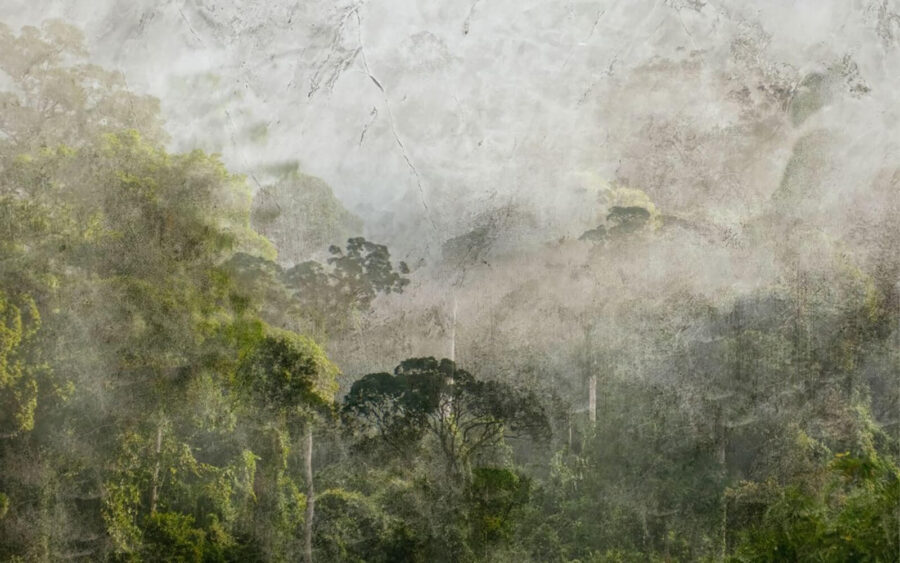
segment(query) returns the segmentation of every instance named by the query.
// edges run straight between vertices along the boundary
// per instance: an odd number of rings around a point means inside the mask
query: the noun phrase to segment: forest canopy
[[[205,151],[171,152],[157,100],[131,92],[120,73],[89,64],[80,30],[57,21],[16,32],[0,24],[0,419],[0,559],[7,561],[448,561],[894,561],[900,552],[900,476],[897,433],[900,428],[900,262],[892,249],[897,216],[863,222],[845,239],[800,216],[804,159],[797,157],[771,202],[734,235],[700,219],[664,213],[639,188],[610,187],[598,207],[599,222],[577,240],[555,239],[512,252],[502,221],[488,221],[471,232],[447,237],[447,258],[410,266],[392,257],[390,247],[363,237],[361,221],[342,207],[324,183],[291,171],[265,192]],[[757,264],[753,285],[715,278],[710,271]]]

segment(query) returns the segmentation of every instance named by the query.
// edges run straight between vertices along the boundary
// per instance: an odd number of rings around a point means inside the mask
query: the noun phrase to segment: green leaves
[[[410,280],[400,275],[408,273],[408,269],[402,261],[395,271],[386,246],[369,242],[361,237],[348,240],[347,255],[335,245],[331,247],[332,256],[326,265],[316,261],[306,261],[286,269],[274,261],[255,255],[242,252],[237,253],[226,262],[223,268],[232,278],[238,295],[248,307],[252,305],[267,322],[274,325],[315,334],[317,338],[340,334],[356,314],[368,311],[377,294],[401,293]]]
[[[610,239],[619,238],[637,233],[643,229],[650,223],[651,213],[647,208],[640,206],[612,206],[606,217],[606,225],[602,224],[595,228],[584,232],[578,239],[597,243]]]
[[[263,262],[275,258],[274,246],[250,228],[251,193],[243,177],[228,173],[218,158],[199,151],[172,155],[161,146],[157,102],[126,92],[121,75],[78,62],[83,53],[75,29],[56,23],[14,35],[0,25],[0,69],[13,84],[9,92],[0,93],[0,324],[0,485],[12,507],[0,528],[0,558],[27,555],[29,559],[58,560],[77,552],[81,558],[167,559],[220,560],[249,505],[255,503],[256,460],[243,433],[234,431],[240,411],[231,393],[237,369],[245,359],[247,370],[272,376],[253,381],[253,394],[281,410],[328,406],[335,394],[337,369],[310,339],[266,327],[258,312],[247,306],[224,264],[238,251]]]
[[[473,477],[467,493],[468,500],[473,506],[472,533],[477,539],[477,543],[483,545],[502,540],[509,541],[513,531],[514,511],[525,506],[530,499],[531,481],[526,477],[508,469],[489,467],[480,467],[473,470]]]
[[[13,437],[19,433],[29,431],[33,428],[38,396],[38,376],[49,368],[37,360],[34,349],[34,341],[41,324],[41,318],[34,301],[27,295],[14,299],[7,295],[0,286],[0,439]]]
[[[693,560],[733,556],[738,560],[880,561],[896,559],[900,497],[895,438],[879,429],[896,423],[896,270],[888,244],[862,261],[853,255],[882,234],[870,225],[860,231],[864,239],[836,258],[780,256],[792,244],[773,244],[774,265],[742,245],[760,242],[705,223],[660,214],[644,192],[615,186],[606,191],[601,223],[581,238],[602,244],[602,252],[563,241],[539,251],[510,243],[468,284],[455,284],[452,338],[476,375],[445,359],[410,357],[389,373],[370,373],[355,381],[343,401],[341,422],[332,417],[339,371],[314,339],[327,338],[347,367],[373,360],[370,343],[425,350],[447,335],[439,307],[411,313],[418,299],[366,326],[387,340],[367,343],[360,317],[410,287],[408,266],[392,259],[387,246],[353,236],[362,229],[323,183],[292,170],[270,171],[279,184],[260,189],[253,206],[247,181],[201,150],[173,155],[163,147],[157,101],[127,92],[122,75],[87,64],[80,32],[57,21],[16,34],[0,26],[0,177],[0,560],[254,561],[298,559],[309,530],[317,561]],[[473,230],[444,244],[444,262],[479,263],[503,233],[540,232],[527,214],[508,206],[477,219]],[[749,260],[734,289],[722,261],[692,281],[689,264],[706,267],[708,255],[741,245],[727,264]],[[789,162],[778,215],[784,215],[816,158]],[[668,275],[687,231],[708,240],[679,274]],[[559,439],[548,446],[550,427],[544,405],[554,404],[553,392],[566,398],[557,402]],[[597,383],[590,413],[581,409],[584,379]],[[799,153],[823,144],[810,136],[797,144]],[[433,295],[453,284],[435,279]]]
[[[327,262],[334,266],[334,276],[341,291],[349,295],[354,295],[364,306],[368,305],[377,293],[400,293],[409,282],[402,274],[409,274],[408,266],[403,262],[399,262],[398,271],[394,271],[390,259],[390,255],[386,246],[370,242],[361,237],[347,240],[346,255],[338,246],[330,246],[329,251],[332,255]]]
[[[309,408],[321,410],[332,403],[337,387],[336,378],[337,369],[325,356],[324,352],[310,339],[285,331],[273,331],[272,335],[263,338],[242,363],[238,371],[239,385],[250,393],[263,408],[276,412],[286,410]]]
[[[900,550],[900,532],[896,526],[900,513],[900,473],[893,463],[872,454],[860,456],[837,454],[829,465],[826,486],[815,490],[805,490],[795,485],[789,485],[782,490],[779,497],[767,507],[761,520],[746,530],[736,550],[735,561],[788,560],[801,561],[891,561]]]
[[[630,234],[644,227],[649,220],[651,215],[649,211],[643,207],[635,206],[621,207],[613,206],[607,216],[607,220],[611,225],[609,231],[611,235],[624,234]]]
[[[543,408],[535,395],[496,381],[481,381],[446,358],[439,361],[430,357],[403,360],[392,375],[382,373],[370,374],[354,383],[344,401],[344,412],[351,425],[357,425],[365,436],[377,433],[386,444],[399,451],[429,434],[436,439],[450,472],[456,475],[467,472],[473,457],[486,453],[498,445],[506,434],[527,435],[535,439],[549,438],[549,423]]]
[[[383,514],[371,500],[360,493],[334,488],[322,492],[316,497],[317,516],[315,524],[316,552],[323,561],[361,562],[382,560],[376,555],[385,548],[382,543],[387,532]]]
[[[62,142],[77,144],[89,141],[106,132],[140,127],[146,136],[157,142],[164,140],[157,99],[128,92],[123,74],[83,62],[86,56],[81,30],[56,20],[45,22],[40,29],[26,25],[17,36],[6,26],[0,23],[0,69],[14,83],[14,88],[0,92],[0,157],[16,152],[25,152],[41,146],[54,146]]]

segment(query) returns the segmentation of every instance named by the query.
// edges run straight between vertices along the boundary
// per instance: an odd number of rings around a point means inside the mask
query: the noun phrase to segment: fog
[[[160,97],[174,149],[202,148],[221,153],[227,165],[265,184],[265,166],[295,160],[304,173],[323,178],[346,207],[364,220],[368,235],[387,243],[409,259],[437,256],[442,243],[474,227],[481,212],[513,204],[534,214],[535,225],[519,235],[524,242],[578,236],[603,216],[597,194],[612,181],[644,191],[662,212],[734,228],[760,211],[780,186],[798,140],[809,134],[822,139],[804,182],[817,185],[810,207],[838,222],[859,190],[867,190],[880,171],[897,165],[898,107],[892,101],[898,85],[900,18],[890,1],[708,2],[690,0],[571,2],[514,1],[424,3],[396,1],[347,2],[79,1],[34,2],[11,0],[0,9],[0,18],[14,27],[56,16],[83,28],[94,60],[124,72],[130,88]]]
[[[890,0],[599,0],[469,0],[465,2],[227,0],[7,0],[0,5],[0,502],[0,559],[35,560],[358,561],[554,561],[896,560],[900,386],[900,5]]]

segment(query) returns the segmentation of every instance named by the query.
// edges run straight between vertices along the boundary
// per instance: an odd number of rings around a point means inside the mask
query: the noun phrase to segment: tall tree
[[[505,437],[529,436],[536,439],[549,438],[549,423],[542,405],[535,395],[500,382],[479,380],[450,360],[429,358],[410,358],[398,365],[393,374],[381,373],[370,374],[355,382],[344,401],[344,412],[361,428],[364,439],[376,437],[393,449],[401,452],[428,434],[437,440],[449,474],[458,478],[467,476],[473,460],[493,448]]]
[[[337,368],[325,358],[324,353],[310,340],[288,332],[276,331],[271,336],[264,337],[242,364],[239,373],[239,384],[246,389],[260,407],[273,418],[278,428],[289,436],[293,443],[302,442],[300,448],[303,453],[303,470],[306,483],[306,502],[303,549],[306,563],[313,563],[313,530],[315,514],[315,494],[313,468],[313,430],[316,419],[327,416],[337,388],[336,380]],[[303,434],[298,439],[297,433]]]

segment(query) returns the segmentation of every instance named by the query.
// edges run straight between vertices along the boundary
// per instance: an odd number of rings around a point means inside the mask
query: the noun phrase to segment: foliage
[[[402,276],[410,272],[404,262],[398,263],[398,270],[394,270],[387,247],[367,241],[361,237],[348,239],[346,252],[335,246],[330,247],[331,258],[325,264],[315,261],[306,261],[286,269],[272,260],[241,252],[237,253],[225,264],[225,268],[243,294],[255,301],[261,315],[272,324],[297,330],[306,330],[322,337],[339,334],[345,329],[349,318],[355,314],[368,311],[377,294],[401,293],[410,280]]]
[[[254,228],[273,242],[278,249],[280,262],[288,266],[312,259],[335,241],[343,240],[362,232],[362,221],[348,212],[334,196],[330,187],[321,180],[301,174],[295,166],[290,170],[282,173],[277,181],[260,189],[254,197],[251,218]]]
[[[888,561],[900,551],[900,530],[896,527],[900,513],[900,473],[894,463],[871,452],[858,455],[838,452],[825,469],[828,473],[824,486],[812,490],[796,484],[791,484],[776,491],[773,500],[766,508],[760,520],[742,533],[742,539],[735,551],[734,561],[790,560],[795,561]]]
[[[431,357],[407,359],[397,366],[393,375],[382,373],[370,374],[354,383],[344,402],[344,412],[361,426],[364,436],[373,431],[387,444],[399,452],[428,433],[437,440],[451,474],[458,475],[467,471],[472,460],[498,444],[506,433],[528,435],[536,439],[547,438],[549,431],[549,424],[542,405],[534,394],[520,391],[500,382],[479,380],[447,359],[438,361]]]
[[[244,361],[238,371],[239,384],[246,389],[247,394],[255,396],[263,408],[277,411],[303,405],[313,405],[321,408],[331,403],[336,390],[334,378],[337,371],[336,367],[328,361],[321,349],[310,339],[285,331],[264,337]]]
[[[668,275],[679,263],[674,239],[716,231],[698,222],[666,218],[676,230],[658,230],[663,216],[642,191],[615,186],[605,192],[602,224],[582,237],[602,245],[556,244],[519,258],[496,252],[498,277],[491,278],[479,262],[507,223],[492,220],[447,244],[444,250],[472,270],[452,283],[418,277],[414,292],[405,262],[393,263],[387,247],[356,236],[321,262],[283,252],[251,227],[286,241],[291,221],[304,219],[302,247],[312,250],[359,229],[322,183],[299,195],[290,191],[305,181],[297,170],[253,209],[249,186],[211,154],[166,151],[156,101],[127,91],[122,75],[88,64],[79,31],[58,21],[16,33],[0,27],[0,302],[0,559],[7,561],[295,561],[310,543],[315,561],[892,561],[900,553],[897,419],[900,334],[896,256],[888,243],[862,258],[832,239],[813,246],[800,209],[780,204],[802,198],[806,164],[791,161],[774,207],[743,234],[751,244],[758,231],[781,232],[797,241],[766,249],[771,278],[744,288],[708,291]],[[455,298],[479,294],[452,325],[428,300],[452,287]],[[411,356],[388,373],[370,371],[445,343],[449,329],[461,362]],[[872,240],[890,241],[888,220],[854,227]],[[403,307],[376,307],[376,299],[403,293]],[[355,380],[341,397],[339,365]],[[722,247],[691,246],[706,261]],[[659,284],[633,288],[634,280],[657,279]],[[597,395],[584,398],[587,381],[596,384]],[[689,277],[709,275],[700,261]],[[313,218],[315,208],[328,211],[319,224]],[[298,205],[277,214],[281,201]]]
[[[602,224],[593,229],[586,231],[578,239],[596,242],[604,241],[608,238],[614,239],[634,234],[645,228],[651,220],[651,212],[640,206],[612,206],[606,218],[606,224]]]
[[[28,349],[40,329],[40,315],[32,298],[26,296],[20,299],[21,305],[9,299],[0,288],[0,407],[0,435],[9,438],[20,432],[33,429],[38,392],[38,377],[46,367],[36,363],[33,353],[29,359]]]
[[[158,101],[150,97],[136,95],[127,89],[123,75],[83,61],[86,54],[82,31],[57,20],[52,20],[44,23],[40,29],[27,26],[17,36],[6,25],[0,24],[0,68],[16,86],[0,93],[0,133],[4,142],[0,144],[0,155],[23,154],[41,147],[53,147],[61,144],[87,141],[101,134],[129,129],[141,129],[147,138],[157,141],[164,140]]]

